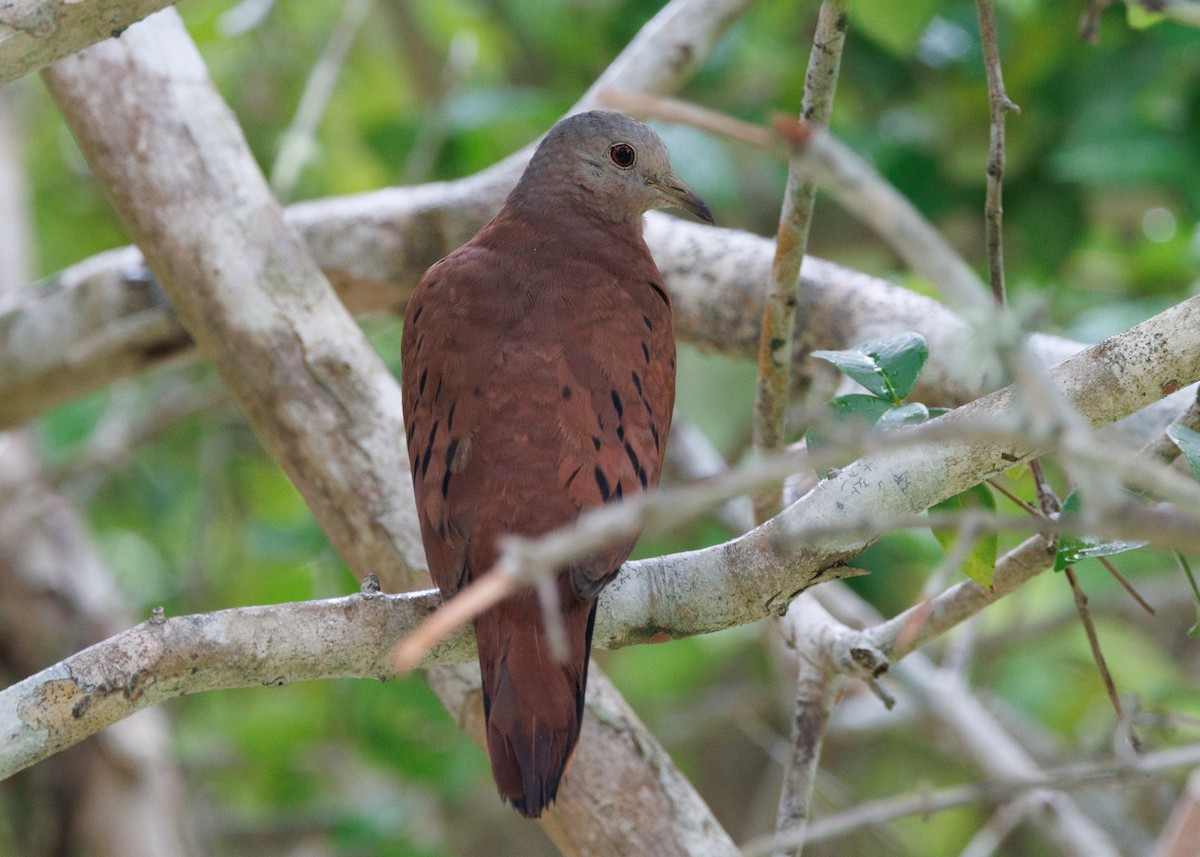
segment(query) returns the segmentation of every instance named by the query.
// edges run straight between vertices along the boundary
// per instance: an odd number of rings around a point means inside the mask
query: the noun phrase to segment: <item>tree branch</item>
[[[150,14],[171,4],[165,0],[11,0],[0,6],[0,85],[37,70],[99,41],[117,36],[129,26]]]
[[[776,238],[768,290],[763,309],[758,357],[758,375],[753,424],[755,447],[761,453],[776,453],[785,443],[787,409],[792,399],[796,339],[802,340],[810,302],[802,291],[801,267],[807,249],[817,185],[789,169]],[[821,4],[806,74],[800,119],[816,127],[828,127],[847,27],[847,9],[844,0],[825,0]],[[782,485],[754,493],[756,523],[761,523],[779,512],[783,501]],[[808,379],[811,373],[807,371],[795,377]]]
[[[186,329],[198,340],[264,445],[288,475],[339,553],[353,568],[374,570],[390,589],[410,588],[424,577],[424,554],[412,515],[411,484],[393,475],[407,473],[407,459],[396,438],[404,436],[399,391],[389,372],[330,289],[294,229],[286,224],[230,112],[209,80],[204,66],[174,10],[165,10],[129,30],[119,41],[104,42],[45,71],[47,86],[132,236],[138,241]]]

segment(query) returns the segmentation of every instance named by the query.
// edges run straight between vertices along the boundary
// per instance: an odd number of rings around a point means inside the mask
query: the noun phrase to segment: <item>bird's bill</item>
[[[688,187],[673,175],[668,175],[664,180],[651,180],[650,184],[663,194],[668,204],[682,207],[711,225],[714,224],[714,218],[708,205]]]

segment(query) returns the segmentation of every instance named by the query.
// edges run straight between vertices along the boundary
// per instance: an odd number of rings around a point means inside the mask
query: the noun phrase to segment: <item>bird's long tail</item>
[[[502,797],[524,816],[535,818],[555,799],[561,779],[579,738],[596,604],[595,599],[583,602],[570,599],[563,612],[570,652],[566,663],[556,662],[547,639],[537,595],[531,590],[498,605],[475,620],[484,695],[487,744],[495,781]]]

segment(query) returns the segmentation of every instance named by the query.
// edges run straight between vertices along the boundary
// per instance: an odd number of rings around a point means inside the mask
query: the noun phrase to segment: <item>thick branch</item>
[[[204,349],[261,440],[294,483],[332,543],[353,568],[375,571],[389,588],[409,588],[423,577],[424,556],[411,510],[411,485],[393,475],[408,471],[406,458],[396,438],[404,436],[399,392],[388,371],[314,265],[295,229],[285,223],[232,115],[216,91],[176,12],[166,9],[129,30],[120,40],[100,44],[45,71],[46,82],[97,176],[103,181],[122,219],[143,250],[184,325]]]
[[[130,25],[171,4],[165,0],[11,0],[0,5],[0,85],[37,70],[99,41],[117,36]]]

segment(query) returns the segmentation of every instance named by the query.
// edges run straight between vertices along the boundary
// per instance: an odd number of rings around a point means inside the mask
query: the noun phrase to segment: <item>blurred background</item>
[[[310,0],[303,2],[188,0],[178,7],[268,176],[286,202],[462,176],[484,168],[538,136],[566,110],[662,4],[616,0]],[[1011,299],[1036,328],[1091,342],[1132,325],[1200,290],[1200,31],[1168,23],[1132,27],[1121,4],[1102,15],[1098,45],[1077,36],[1083,3],[997,0],[1007,93],[1022,109],[1009,117],[1005,210],[1007,276]],[[209,853],[240,855],[532,855],[556,853],[539,831],[499,804],[484,755],[454,725],[418,675],[384,684],[350,681],[202,694],[167,705],[198,836]],[[228,403],[206,365],[170,368],[71,403],[37,422],[38,439],[62,491],[83,508],[136,616],[162,604],[170,615],[343,594],[358,588],[293,490]],[[980,271],[984,269],[982,214],[988,134],[987,96],[973,2],[855,0],[833,115],[832,129],[909,197]],[[700,638],[595,655],[738,842],[772,829],[789,729],[791,680],[765,623]],[[968,632],[973,644],[942,644],[968,651],[968,673],[984,700],[1049,763],[1110,755],[1114,720],[1063,577],[1048,573],[985,614]],[[1165,555],[1141,550],[1115,560],[1160,613],[1143,617],[1094,560],[1079,566],[1116,680],[1149,746],[1200,737],[1200,692],[1188,586]],[[30,77],[15,90],[33,219],[33,267],[39,279],[127,239],[39,81]],[[875,699],[853,697],[831,729],[817,792],[829,811],[871,798],[972,781],[978,774],[921,716],[919,702],[887,715]],[[760,1],[733,27],[680,96],[753,123],[798,111],[817,4]],[[656,123],[672,151],[676,172],[710,203],[719,223],[772,236],[776,227],[786,168],[764,155],[689,128]],[[754,367],[681,346],[679,420],[694,423],[733,461],[743,455],[749,439]],[[993,808],[974,804],[811,846],[810,854],[956,855]],[[854,562],[876,573],[852,584],[888,616],[912,604],[943,552],[928,532],[888,536]],[[809,252],[923,290],[887,248],[826,198],[818,201]],[[1132,848],[1153,840],[1186,771],[1125,789],[1120,819]],[[184,407],[120,455],[95,455],[97,432],[115,413],[149,412],[184,390]],[[293,133],[303,93],[323,55],[332,88],[309,137]],[[648,556],[725,541],[731,533],[709,520],[638,548]],[[0,847],[21,842],[20,781],[4,783]],[[398,373],[399,319],[362,320],[385,360]],[[1006,843],[1005,854],[1052,854],[1040,839],[1020,828]],[[1112,793],[1102,787],[1079,793],[1085,806],[1107,806]],[[1013,474],[1013,489],[1030,496],[1022,474]]]

